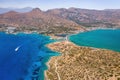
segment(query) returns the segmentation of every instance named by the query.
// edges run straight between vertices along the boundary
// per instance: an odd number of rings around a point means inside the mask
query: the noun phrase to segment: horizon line
[[[120,8],[110,8],[100,9],[90,8],[86,8],[74,7],[67,7],[69,8],[63,7],[59,7],[47,9],[43,9],[39,7],[0,7],[1,8],[16,9],[20,9],[27,8],[33,8],[31,9],[39,8],[41,10],[45,11],[55,9],[68,9],[73,8],[82,9],[95,10],[116,10],[120,9]]]

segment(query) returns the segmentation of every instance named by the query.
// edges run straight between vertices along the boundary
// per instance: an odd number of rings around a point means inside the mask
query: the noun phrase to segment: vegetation
[[[46,71],[48,79],[46,80],[58,80],[58,77],[55,71],[55,68],[57,67],[57,71],[59,74],[61,80],[119,80],[120,78],[120,53],[118,52],[113,52],[113,51],[97,49],[85,47],[81,47],[74,45],[74,44],[67,41],[63,42],[58,42],[51,44],[48,45],[49,48],[56,51],[61,52],[62,55],[57,57],[52,57],[50,61],[49,62],[49,66],[50,66],[48,70]],[[57,61],[57,65],[56,67],[55,64],[56,60]]]

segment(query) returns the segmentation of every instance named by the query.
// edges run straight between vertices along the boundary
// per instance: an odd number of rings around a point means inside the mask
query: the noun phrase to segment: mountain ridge
[[[38,31],[38,30],[44,32],[42,31],[49,33],[68,33],[74,31],[83,29],[82,28],[82,26],[81,26],[70,20],[69,20],[56,16],[46,13],[45,12],[40,10],[39,8],[36,8],[32,10],[32,11],[24,13],[21,13],[13,11],[8,12],[4,14],[0,14],[0,24],[3,25],[3,24],[6,25],[16,27],[21,28],[25,30],[34,30],[34,29]]]
[[[120,22],[119,24],[120,18],[120,13],[119,15],[120,10],[119,9],[99,10],[91,10],[87,9],[73,8],[66,9],[60,8],[62,9],[56,9],[48,10],[47,13],[48,13],[59,16],[60,17],[62,17],[68,20],[71,20],[77,23],[77,24],[89,27],[120,27]]]
[[[2,14],[0,14],[0,25],[3,29],[4,24],[6,26],[10,26],[17,27],[19,32],[20,29],[21,31],[28,30],[28,31],[33,30],[46,33],[50,33],[54,34],[61,33],[73,33],[86,30],[88,28],[120,28],[120,11],[119,9],[113,10],[112,9],[106,10],[91,10],[87,9],[73,8],[74,7],[66,9],[64,8],[51,9],[46,11],[43,11],[38,8],[35,8],[28,12],[21,13],[19,12],[14,11],[10,11],[6,13]]]
[[[6,13],[10,11],[14,11],[22,13],[31,11],[33,8],[29,7],[25,7],[23,8],[0,8],[0,14],[2,14]]]

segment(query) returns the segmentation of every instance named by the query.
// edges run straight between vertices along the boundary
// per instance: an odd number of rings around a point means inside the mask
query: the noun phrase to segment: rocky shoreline
[[[100,49],[85,47],[78,46],[68,41],[64,41],[60,42],[56,42],[48,45],[48,49],[49,48],[52,50],[57,51],[61,53],[61,56],[52,57],[47,64],[49,66],[48,70],[45,71],[45,77],[48,77],[44,79],[47,80],[119,80],[120,78],[120,57],[120,53],[119,52],[109,51],[111,50]],[[57,71],[58,73],[55,72],[57,66]],[[56,61],[57,59],[57,65],[55,65]],[[59,78],[58,76],[59,73]]]
[[[62,38],[58,36],[55,36],[50,34],[51,38],[52,37],[51,39],[55,39],[59,40],[60,39],[64,39],[61,41],[55,42],[47,45],[51,50],[56,51],[61,53],[61,56],[55,56],[51,57],[49,61],[46,64],[48,68],[49,69],[44,72],[45,78],[45,80],[87,80],[85,79],[90,80],[96,80],[94,79],[101,80],[119,80],[120,78],[120,59],[119,61],[120,53],[118,52],[116,52],[108,50],[99,49],[95,48],[81,47],[76,45],[71,42],[68,41],[70,40],[66,40],[67,35],[66,37],[62,37]],[[109,59],[114,59],[114,57],[116,57],[115,62],[116,60],[118,61],[113,64],[111,60],[111,62],[112,63],[108,64],[113,66],[114,64],[119,66],[117,68],[115,67],[114,69],[112,68],[108,68],[110,69],[106,71],[103,71],[107,68],[103,69],[103,67],[102,68],[103,70],[102,70],[103,72],[101,73],[97,72],[95,73],[93,72],[96,72],[94,70],[98,70],[96,69],[95,68],[93,71],[90,70],[92,69],[91,65],[87,65],[89,64],[87,63],[84,64],[88,66],[84,66],[88,68],[87,69],[80,66],[78,68],[78,64],[77,62],[75,63],[72,61],[76,61],[76,56],[80,56],[81,54],[85,54],[84,53],[88,53],[92,54],[92,52],[95,56],[98,52],[99,53],[101,54],[98,56],[102,56],[102,53],[106,53],[105,54],[109,53],[109,54],[111,58]],[[84,73],[88,75],[89,76],[85,76],[82,74],[80,74],[85,72],[86,71],[81,71],[81,73],[77,72],[80,70],[78,69],[84,69],[89,72]],[[110,55],[110,53],[117,55],[119,56],[114,56]],[[52,65],[54,64],[57,59],[57,65]],[[70,72],[69,70],[75,70],[75,72]],[[72,64],[77,64],[77,68],[75,65],[72,66],[71,66]],[[89,29],[86,31],[94,30],[96,29]],[[30,32],[25,32],[28,33],[32,33],[32,31],[28,31]],[[88,55],[86,56],[86,55],[83,57],[89,58],[88,57]],[[105,63],[106,61],[107,60],[103,61],[105,60],[102,61],[106,64],[108,63]],[[59,67],[56,70],[55,66]],[[58,75],[61,76],[62,76],[62,78],[60,77],[59,79]],[[103,76],[98,75],[100,76],[97,75],[98,73],[100,74]],[[97,66],[96,67],[96,68],[100,68],[98,67],[101,65]],[[107,58],[107,56],[103,56],[103,57]],[[64,66],[64,68],[61,68],[61,66]],[[77,69],[72,68],[75,66],[76,68]],[[73,63],[70,63],[68,62],[70,61]],[[107,67],[105,66],[107,65],[102,65],[105,67]],[[111,73],[115,72],[115,74],[113,74]],[[89,70],[88,67],[91,67]],[[75,32],[75,33],[79,33],[77,32],[79,31]],[[78,48],[75,50],[73,49]],[[94,57],[90,55],[89,55],[89,56]],[[64,73],[60,72],[63,71]],[[92,78],[91,75],[89,74],[92,74],[92,75]],[[17,32],[13,33],[16,34],[16,33]],[[67,64],[69,63],[69,66]],[[67,66],[69,68],[67,69]],[[85,31],[80,31],[83,32]],[[75,54],[77,53],[78,55]],[[68,70],[66,70],[64,69],[66,69]],[[112,69],[114,70],[112,71]],[[110,75],[109,73],[110,71]],[[93,75],[92,73],[94,73]],[[70,69],[69,67],[70,66]],[[77,74],[74,74],[75,73]],[[105,74],[102,74],[103,73]],[[63,74],[65,75],[62,75]],[[79,76],[80,75],[82,76]],[[96,76],[98,77],[95,77]]]

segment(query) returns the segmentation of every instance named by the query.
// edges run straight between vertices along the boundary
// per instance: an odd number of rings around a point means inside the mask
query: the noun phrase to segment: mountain
[[[71,8],[67,9],[63,8],[57,9],[53,9],[45,11],[43,11],[38,8],[35,8],[31,10],[32,11],[22,13],[14,10],[8,12],[3,14],[0,14],[0,30],[2,31],[6,29],[8,28],[6,27],[15,27],[16,29],[16,31],[36,31],[40,33],[53,34],[61,34],[74,33],[79,31],[83,31],[87,29],[88,28],[120,28],[120,9],[115,9],[97,10],[82,9],[78,8]]]
[[[23,8],[0,8],[0,14],[1,14],[11,11],[22,12],[23,13],[24,12],[28,12],[32,10],[32,8],[30,7],[27,7]]]
[[[56,34],[59,33],[69,33],[79,30],[83,30],[83,27],[74,22],[70,20],[65,19],[54,15],[49,14],[39,9],[40,8],[36,8],[32,10],[32,11],[24,13],[21,13],[13,11],[8,12],[0,15],[0,23],[1,27],[6,26],[4,27],[8,26],[11,26],[16,27],[19,31],[30,30],[28,31],[34,30],[40,32],[50,33],[48,34],[53,33],[51,34],[56,33]]]
[[[80,25],[87,27],[120,27],[120,9],[114,9],[98,10],[94,10],[84,9],[76,8],[72,8],[66,9],[63,8],[59,9],[52,9],[47,11],[46,13],[47,13],[61,17],[65,19],[74,21],[75,22]]]

